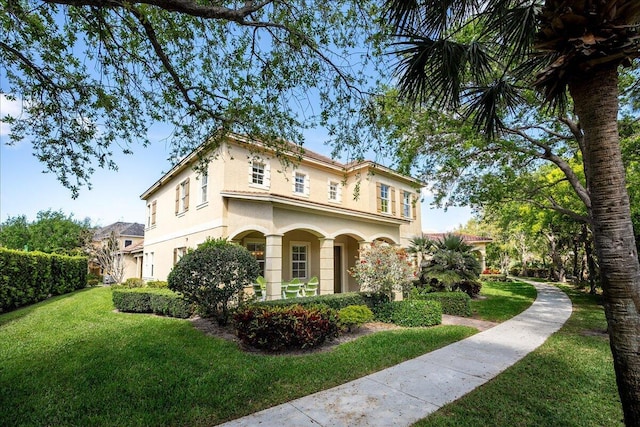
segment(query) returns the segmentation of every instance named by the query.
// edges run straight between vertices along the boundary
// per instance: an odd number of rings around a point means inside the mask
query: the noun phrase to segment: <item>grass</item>
[[[602,307],[598,303],[598,298],[565,286],[560,286],[572,299],[574,309],[571,317],[560,331],[550,337],[542,346],[493,380],[453,403],[442,408],[431,416],[415,424],[419,426],[510,426],[622,426],[622,411],[617,392],[611,354],[607,338],[602,335],[591,336],[592,332],[604,332],[607,326]]]
[[[472,316],[485,320],[496,322],[502,322],[523,311],[530,306],[533,300],[535,300],[537,293],[535,289],[532,285],[521,282],[497,282],[489,281],[483,283],[480,294],[484,299],[475,299],[471,301]]]
[[[340,384],[399,363],[474,334],[476,329],[459,326],[444,326],[388,331],[362,337],[323,353],[313,353],[300,356],[275,356],[243,352],[233,343],[207,336],[194,328],[189,321],[148,315],[118,313],[113,310],[110,288],[98,287],[59,297],[0,316],[0,408],[0,425],[97,425],[106,426],[151,425],[213,425]],[[485,292],[503,292],[494,299],[520,299],[521,288],[510,290],[490,285],[484,287]],[[511,316],[522,310],[519,305],[506,304],[512,312]]]
[[[349,381],[472,335],[475,329],[458,326],[444,326],[377,333],[336,347],[333,351],[299,356],[270,356],[240,351],[234,343],[203,335],[186,320],[113,312],[110,289],[100,287],[60,297],[0,316],[0,425],[99,425],[103,426],[152,425],[211,425]]]

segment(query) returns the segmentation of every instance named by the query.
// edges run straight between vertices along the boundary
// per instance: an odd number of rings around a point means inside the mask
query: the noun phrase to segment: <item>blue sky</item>
[[[61,210],[77,219],[90,218],[93,225],[103,226],[117,221],[144,222],[145,204],[138,197],[172,166],[167,160],[170,149],[163,140],[169,131],[160,127],[153,130],[152,143],[150,147],[133,146],[134,155],[125,155],[114,151],[114,158],[119,166],[119,171],[97,169],[92,178],[92,189],[82,188],[77,199],[72,199],[71,192],[60,184],[53,173],[43,173],[44,167],[33,155],[31,143],[23,142],[13,146],[7,146],[9,128],[0,122],[0,221],[4,222],[9,216],[26,215],[29,220],[34,220],[38,211],[50,209]],[[422,223],[424,231],[450,231],[466,222],[472,216],[469,208],[450,208],[446,211],[430,208],[431,197],[425,195],[422,205]],[[323,145],[322,136],[309,134],[305,147],[325,155],[330,155],[330,148]],[[19,104],[8,101],[0,94],[0,116],[19,113]]]

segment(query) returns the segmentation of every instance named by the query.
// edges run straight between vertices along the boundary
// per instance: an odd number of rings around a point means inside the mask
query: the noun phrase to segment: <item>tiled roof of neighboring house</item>
[[[144,237],[144,225],[139,223],[117,222],[112,224],[99,229],[98,229],[94,235],[94,240],[98,241],[103,239],[113,232],[117,233],[121,236],[125,236]]]
[[[128,253],[132,253],[139,252],[143,251],[144,245],[144,241],[141,241],[135,244],[131,245],[130,245],[121,250],[123,251],[121,252]]]
[[[458,233],[452,232],[454,233],[424,233],[429,239],[434,240],[439,240],[443,239],[446,235],[453,234],[459,236],[461,236],[464,242],[469,244],[478,243],[488,243],[493,241],[493,239],[488,237],[482,236],[471,235],[471,234]]]

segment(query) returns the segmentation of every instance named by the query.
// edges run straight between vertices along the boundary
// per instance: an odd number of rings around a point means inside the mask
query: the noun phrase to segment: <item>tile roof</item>
[[[101,228],[96,231],[94,235],[94,240],[101,240],[107,237],[110,233],[114,232],[122,236],[129,236],[144,237],[144,225],[139,223],[117,222]]]

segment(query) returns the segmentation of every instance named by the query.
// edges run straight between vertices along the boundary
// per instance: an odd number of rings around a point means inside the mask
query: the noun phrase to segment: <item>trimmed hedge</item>
[[[482,281],[503,282],[511,282],[511,279],[508,278],[506,274],[481,274],[480,276],[480,280]]]
[[[192,305],[176,293],[167,289],[157,288],[121,288],[119,289],[113,289],[112,298],[115,308],[122,312],[141,313],[153,313],[159,315],[180,318],[189,318],[193,313]]]
[[[335,310],[339,310],[352,305],[366,305],[375,313],[378,306],[389,303],[389,297],[385,294],[381,293],[361,292],[351,292],[347,293],[331,294],[308,297],[304,297],[289,299],[284,299],[256,302],[255,304],[261,306],[277,306],[282,307],[284,306],[299,305],[306,307],[312,306],[320,304],[325,305]]]
[[[39,252],[25,252],[0,248],[0,312],[6,311],[42,301],[52,296],[69,293],[87,286],[87,277],[88,265],[86,257],[73,257],[55,254],[47,254]]]
[[[400,326],[411,327],[421,327],[439,325],[442,321],[442,306],[438,301],[430,300],[424,300],[410,299],[412,300],[394,301],[387,304],[381,314],[382,319]]]
[[[321,344],[327,339],[337,337],[339,331],[338,326],[338,319],[336,311],[325,306],[305,307],[300,305],[286,306],[269,306],[249,305],[238,309],[233,317],[237,335],[243,343],[257,348],[272,351],[278,351],[288,349],[307,349],[316,347]]]
[[[458,316],[471,317],[471,304],[470,306],[471,299],[465,292],[436,292],[431,293],[423,294],[417,299],[421,300],[438,301],[441,305],[443,314]]]

